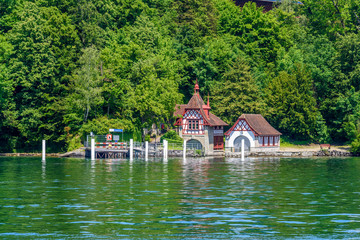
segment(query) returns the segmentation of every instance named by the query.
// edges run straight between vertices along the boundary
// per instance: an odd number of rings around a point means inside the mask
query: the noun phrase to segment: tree
[[[102,81],[100,74],[100,55],[98,50],[94,47],[90,47],[83,50],[83,53],[79,60],[80,67],[75,71],[73,78],[73,94],[69,100],[69,106],[74,104],[79,111],[82,112],[83,118],[83,122],[87,122],[92,109],[92,116],[96,116],[96,111],[99,106],[103,103],[103,99],[101,95],[102,91],[101,87]],[[68,107],[71,109],[71,106]]]
[[[283,133],[288,135],[293,138],[298,139],[312,139],[315,132],[319,113],[318,109],[316,107],[316,102],[313,93],[313,88],[311,78],[309,73],[305,68],[299,64],[295,64],[296,68],[289,73],[284,71],[281,71],[278,76],[271,81],[267,87],[265,100],[268,107],[268,117],[270,122]]]
[[[10,94],[13,101],[12,107],[8,109],[16,119],[17,125],[18,136],[23,138],[19,147],[37,147],[39,141],[43,138],[57,141],[63,130],[62,123],[63,112],[59,107],[62,100],[67,93],[67,87],[69,83],[69,77],[75,66],[75,62],[79,45],[79,39],[70,19],[55,8],[40,7],[33,3],[25,2],[23,6],[19,6],[12,12],[16,17],[17,21],[12,25],[12,29],[6,33],[6,37],[13,47],[13,50],[7,64],[9,66],[8,75],[9,79],[13,84],[13,88]]]
[[[228,71],[223,74],[222,80],[213,85],[211,95],[213,96],[212,103],[214,113],[225,121],[232,123],[234,123],[241,114],[246,113],[263,113],[264,107],[264,103],[259,90],[253,78],[251,77],[250,68],[243,59],[236,59]]]

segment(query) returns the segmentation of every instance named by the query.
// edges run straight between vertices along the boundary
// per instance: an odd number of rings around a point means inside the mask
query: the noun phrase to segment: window
[[[199,120],[188,120],[188,129],[191,130],[199,130]]]

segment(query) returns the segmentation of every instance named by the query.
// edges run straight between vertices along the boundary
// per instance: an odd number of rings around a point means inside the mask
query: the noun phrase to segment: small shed
[[[270,125],[264,117],[260,114],[242,114],[238,119],[234,125],[225,133],[225,139],[226,151],[237,152],[241,152],[241,143],[244,139],[245,147],[244,151],[258,152],[262,152],[275,151],[279,150],[280,146],[280,137],[282,134]]]

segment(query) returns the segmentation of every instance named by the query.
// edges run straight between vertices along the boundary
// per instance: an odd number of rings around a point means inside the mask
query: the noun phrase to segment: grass
[[[280,139],[280,146],[283,147],[298,147],[306,145],[310,145],[312,143],[308,140],[295,140],[288,138],[290,137],[285,136],[281,136]]]

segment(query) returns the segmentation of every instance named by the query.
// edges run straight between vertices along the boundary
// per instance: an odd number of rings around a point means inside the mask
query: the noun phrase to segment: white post
[[[163,155],[164,161],[167,161],[167,156],[168,148],[168,144],[167,140],[163,140]]]
[[[93,137],[91,140],[91,160],[95,160],[95,140]]]
[[[184,140],[183,147],[183,159],[186,159],[186,140]]]
[[[168,160],[168,142],[166,139],[166,152],[165,150],[166,156],[166,160]]]
[[[133,159],[133,139],[130,139],[130,155],[129,153],[130,157],[130,161],[134,160]]]
[[[242,139],[241,142],[241,159],[243,162],[244,158],[244,139]]]
[[[148,161],[148,149],[149,151],[148,146],[148,141],[146,141],[145,144],[145,160]]]
[[[45,161],[46,159],[46,140],[42,140],[42,161]]]

